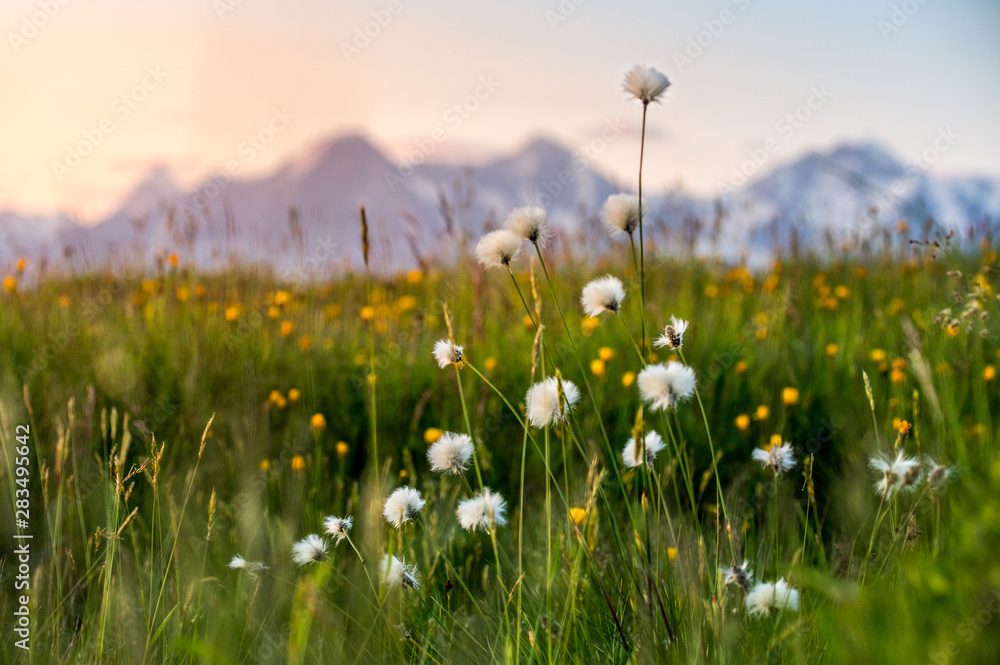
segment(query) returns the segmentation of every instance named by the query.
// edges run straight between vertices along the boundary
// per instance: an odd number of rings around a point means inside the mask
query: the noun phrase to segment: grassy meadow
[[[457,264],[368,279],[363,272],[291,289],[267,271],[246,266],[204,275],[175,255],[157,273],[114,271],[84,276],[43,275],[29,284],[33,264],[13,268],[0,297],[0,416],[5,506],[14,506],[16,425],[30,425],[31,651],[23,652],[4,629],[5,662],[56,663],[703,663],[986,663],[1000,654],[1000,420],[995,247],[985,240],[973,254],[909,246],[903,229],[880,249],[850,250],[825,258],[786,256],[759,270],[715,261],[645,254],[647,338],[656,338],[673,315],[690,321],[681,349],[641,348],[640,286],[627,243],[601,258],[583,259],[560,241],[541,251],[551,284],[530,244],[507,270],[485,270],[470,256]],[[697,376],[697,396],[661,412],[643,404],[636,379],[644,364],[684,359]],[[580,400],[549,426],[533,427],[525,418],[527,388],[556,373],[579,388]],[[444,431],[472,434],[475,458],[460,475],[431,471],[427,451]],[[583,285],[606,272],[623,278],[627,292],[619,314],[586,317],[579,304]],[[922,463],[920,478],[881,498],[869,458],[899,452]],[[506,513],[488,514],[481,530],[463,530],[455,508],[484,485],[504,497]],[[8,626],[16,604],[13,510],[4,509],[1,613]],[[426,505],[397,529],[381,514],[388,493],[406,484],[419,490]],[[620,451],[636,432],[657,431],[667,444],[649,467],[627,468]],[[795,466],[779,474],[754,460],[752,452],[790,442]],[[325,537],[326,555],[297,566],[291,548],[310,533]],[[795,602],[781,610],[776,593],[762,600],[753,585],[781,579],[795,590]],[[464,362],[439,368],[431,351],[450,331]],[[388,552],[411,568],[417,587],[381,571]],[[328,515],[354,517],[348,540],[323,533]],[[744,562],[753,576],[742,585],[730,573]],[[235,554],[268,567],[230,568]],[[932,478],[929,457],[949,469]]]

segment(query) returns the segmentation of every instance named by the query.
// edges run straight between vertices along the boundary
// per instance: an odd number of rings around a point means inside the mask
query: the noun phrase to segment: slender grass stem
[[[775,469],[773,487],[773,513],[772,527],[774,530],[774,578],[778,580],[779,539],[779,534],[780,530],[779,523],[778,498],[778,490],[779,490],[777,469]]]
[[[876,516],[869,542],[865,558],[862,564],[860,574],[860,583],[864,584],[868,566],[874,545],[875,537],[881,523],[888,511],[884,510],[886,502],[887,495],[883,495]]]
[[[473,443],[472,447],[474,467],[480,490],[484,488],[482,477],[478,460],[477,449],[466,402],[464,389],[459,366],[454,364],[454,368],[458,390],[460,398],[465,426],[468,434]]]
[[[645,286],[644,238],[644,225],[642,201],[642,179],[646,122],[648,103],[644,102],[643,108],[638,179],[639,243],[640,267],[640,292],[642,331],[642,340],[643,348],[648,350],[647,337]]]
[[[528,316],[530,319],[533,326],[537,329],[538,323],[535,319],[520,288],[519,284],[508,263],[507,270],[512,280],[516,290]]]
[[[719,504],[722,510],[727,534],[734,563],[737,558],[735,547],[732,534],[731,524],[729,519],[717,466],[716,453],[706,411],[697,385],[695,385],[695,395],[703,421],[710,449],[714,477],[716,485]],[[682,350],[678,349],[682,362],[687,365],[687,361]]]
[[[621,315],[620,312],[616,312],[616,317],[620,322],[639,357],[641,363],[644,368],[647,364],[645,357],[635,339]]]
[[[571,331],[567,323],[562,309],[555,291],[554,284],[550,276],[540,250],[536,243],[535,248],[548,286],[577,363],[583,380],[594,409],[600,431],[601,431],[610,460],[611,465],[623,496],[627,496],[620,468],[603,422],[601,411],[588,377]],[[633,527],[637,526],[634,516],[629,508],[630,517]]]

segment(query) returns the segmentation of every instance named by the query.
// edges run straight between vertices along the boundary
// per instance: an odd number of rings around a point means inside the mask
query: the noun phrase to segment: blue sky
[[[715,191],[746,158],[770,139],[779,143],[764,169],[843,140],[879,140],[905,160],[931,146],[939,130],[948,128],[959,137],[930,168],[941,173],[1000,173],[1000,2],[966,0],[841,0],[712,0],[705,2],[518,1],[388,0],[345,2],[250,0],[183,0],[139,3],[122,0],[7,0],[0,11],[5,44],[0,47],[0,114],[7,130],[0,134],[0,207],[31,211],[70,210],[88,222],[107,212],[156,163],[167,163],[183,184],[194,183],[232,159],[248,136],[259,134],[277,111],[293,116],[255,155],[246,172],[264,172],[338,132],[361,131],[398,160],[441,128],[432,159],[514,151],[534,135],[545,134],[576,150],[589,144],[611,120],[627,123],[629,129],[594,157],[594,164],[629,186],[633,179],[640,109],[621,92],[621,75],[636,61],[660,67],[674,82],[666,102],[649,113],[648,182],[657,187],[681,186],[700,193]],[[69,170],[62,168],[82,141],[88,154]],[[790,134],[782,119],[798,111],[801,117]],[[457,104],[465,107],[459,123],[446,113]],[[366,26],[371,36],[354,42]]]

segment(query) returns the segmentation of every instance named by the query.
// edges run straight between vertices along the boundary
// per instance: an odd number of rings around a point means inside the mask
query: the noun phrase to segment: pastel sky
[[[545,134],[575,150],[588,145],[609,121],[625,123],[629,129],[594,157],[594,165],[631,187],[637,154],[640,110],[621,90],[621,78],[631,64],[642,61],[662,69],[674,83],[665,103],[650,110],[647,182],[652,187],[683,187],[698,193],[714,192],[750,153],[772,138],[779,147],[764,169],[843,140],[879,140],[905,160],[932,146],[939,131],[948,129],[958,137],[931,167],[935,172],[1000,174],[1000,4],[993,0],[713,0],[694,2],[583,0],[391,0],[5,0],[0,7],[0,208],[29,212],[68,211],[87,223],[101,218],[157,163],[167,164],[182,184],[193,184],[233,159],[246,160],[246,173],[266,172],[337,133],[361,132],[396,160],[440,129],[431,160],[514,151],[532,137]],[[247,160],[247,138],[269,127],[282,127]],[[459,114],[448,109],[464,102],[476,110]],[[779,124],[798,109],[803,122]],[[79,165],[70,156],[83,141]],[[355,41],[366,27],[373,36]]]

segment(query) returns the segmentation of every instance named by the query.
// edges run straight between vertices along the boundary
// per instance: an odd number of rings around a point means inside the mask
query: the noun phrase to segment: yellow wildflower
[[[321,413],[316,413],[311,417],[310,424],[311,427],[314,431],[319,432],[326,428],[327,422],[324,415]]]
[[[787,387],[782,390],[782,401],[787,407],[798,403],[799,399],[799,390],[793,387]]]
[[[741,414],[735,418],[735,423],[737,427],[740,431],[745,432],[749,429],[750,425],[750,417],[746,414]]]

